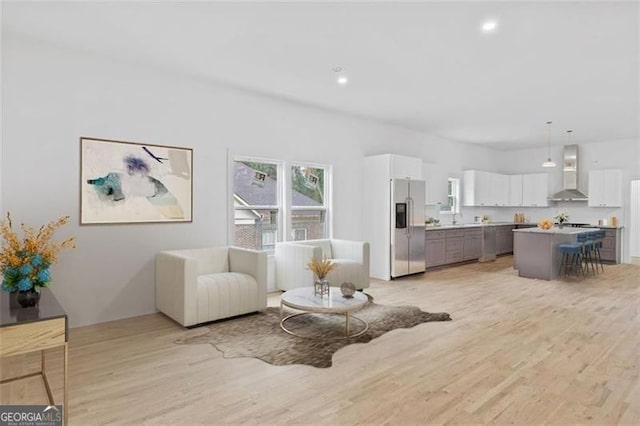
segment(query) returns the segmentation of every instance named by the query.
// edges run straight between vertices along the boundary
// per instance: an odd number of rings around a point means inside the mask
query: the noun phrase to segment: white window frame
[[[448,179],[448,183],[451,182],[452,192],[450,195],[448,192],[448,198],[453,198],[453,205],[451,210],[442,210],[442,206],[440,206],[440,214],[448,215],[459,214],[460,212],[460,205],[461,183],[461,178],[449,177]]]
[[[278,225],[276,235],[276,242],[282,241],[282,236],[283,232],[285,215],[284,215],[282,187],[282,181],[285,177],[284,174],[285,166],[283,161],[275,159],[240,155],[229,155],[228,170],[229,168],[228,179],[228,190],[230,194],[229,213],[230,218],[227,239],[229,245],[234,245],[235,241],[235,212],[236,208],[234,205],[234,162],[238,161],[243,162],[251,162],[275,164],[277,168],[277,180],[276,205],[252,205],[245,208],[240,207],[240,209],[252,210],[277,209],[278,212],[277,217]]]
[[[277,165],[278,183],[277,200],[278,206],[255,206],[247,207],[248,210],[255,209],[278,209],[278,228],[276,234],[276,242],[293,241],[293,235],[291,219],[292,206],[291,199],[292,188],[291,183],[291,166],[302,166],[323,169],[325,174],[324,179],[324,207],[299,207],[294,210],[325,210],[325,226],[326,238],[333,238],[333,219],[332,199],[332,181],[333,169],[331,165],[300,161],[290,162],[278,159],[235,154],[227,149],[227,174],[228,208],[227,213],[229,217],[227,231],[227,241],[229,245],[233,245],[235,241],[235,217],[234,194],[234,161],[241,161],[268,163]]]
[[[287,229],[285,235],[288,236],[287,242],[294,240],[292,218],[292,210],[298,211],[311,210],[315,211],[320,210],[325,212],[325,238],[332,238],[331,213],[332,209],[330,208],[331,192],[332,184],[331,186],[332,167],[329,165],[307,162],[292,162],[286,167],[287,177],[287,182],[286,186],[287,190],[286,217],[287,215]],[[291,167],[308,167],[324,170],[324,180],[323,197],[324,205],[320,207],[316,206],[310,207],[293,207],[292,202]]]

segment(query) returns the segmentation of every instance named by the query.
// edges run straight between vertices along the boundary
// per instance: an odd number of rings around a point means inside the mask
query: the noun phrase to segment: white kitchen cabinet
[[[498,206],[508,206],[509,186],[509,176],[507,175],[495,173],[490,173],[490,180],[491,184],[489,188],[489,197],[488,201],[489,205]]]
[[[540,173],[536,174],[527,174],[522,176],[522,206],[535,207],[541,207],[548,206],[548,197],[549,193],[548,186],[548,174],[544,173]]]
[[[489,190],[491,183],[491,174],[488,172],[476,170],[467,170],[463,172],[463,206],[482,206],[489,205]]]
[[[618,169],[612,169],[610,170],[595,170],[589,172],[588,187],[589,185],[588,200],[588,207],[622,207],[622,171]]]
[[[464,172],[463,206],[521,206],[540,207],[548,205],[548,175],[544,173],[513,176],[474,170],[468,170]]]
[[[518,207],[523,206],[523,175],[509,175],[509,186],[508,205],[511,206]]]
[[[490,172],[475,170],[464,171],[463,194],[463,206],[506,206],[508,202],[509,188],[509,176]]]
[[[423,163],[422,170],[422,178],[425,182],[425,205],[444,205],[448,204],[448,175],[447,170],[440,166],[430,163]]]
[[[391,178],[398,178],[407,179],[422,180],[422,161],[418,158],[396,155],[386,154],[389,158]]]

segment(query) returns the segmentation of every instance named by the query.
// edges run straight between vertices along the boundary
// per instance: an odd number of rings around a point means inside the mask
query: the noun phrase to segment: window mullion
[[[292,227],[291,220],[291,213],[292,195],[290,166],[285,162],[282,163],[282,181],[280,184],[280,192],[282,196],[281,201],[282,210],[281,218],[283,226],[279,241],[287,241],[291,240]]]

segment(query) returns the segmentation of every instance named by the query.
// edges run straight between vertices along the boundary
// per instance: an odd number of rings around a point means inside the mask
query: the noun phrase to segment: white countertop
[[[554,227],[547,230],[536,227],[534,228],[515,229],[514,232],[522,232],[533,233],[550,234],[548,235],[557,234],[570,235],[596,231],[601,228],[586,228],[566,227],[562,228]]]
[[[532,226],[537,228],[537,223],[532,223],[530,222],[526,223],[504,222],[494,222],[490,223],[484,223],[458,224],[454,225],[450,224],[445,224],[436,226],[432,226],[426,225],[426,231],[441,230],[460,229],[489,226],[498,226],[517,225]],[[607,229],[623,229],[624,227],[620,225],[616,226],[604,226],[591,225],[588,227],[580,228],[574,227],[566,226],[562,229],[586,230]],[[554,229],[560,229],[555,227]]]
[[[426,225],[426,231],[435,230],[461,229],[470,228],[491,226],[501,226],[520,225],[537,226],[533,223],[526,223],[504,222],[493,222],[491,223],[481,223],[459,224],[454,225],[450,224],[445,224],[436,226],[432,226]]]

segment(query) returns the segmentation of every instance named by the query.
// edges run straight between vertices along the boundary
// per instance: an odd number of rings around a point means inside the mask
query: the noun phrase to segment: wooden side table
[[[40,371],[0,381],[1,384],[36,376],[41,375],[47,393],[50,405],[56,406],[46,374],[45,363],[45,350],[60,347],[64,347],[63,364],[63,416],[64,424],[68,425],[68,387],[67,383],[68,369],[68,320],[67,315],[60,305],[49,288],[43,288],[38,306],[27,308],[20,307],[12,296],[5,292],[0,291],[0,357],[6,357],[40,351],[41,355],[41,366]]]

